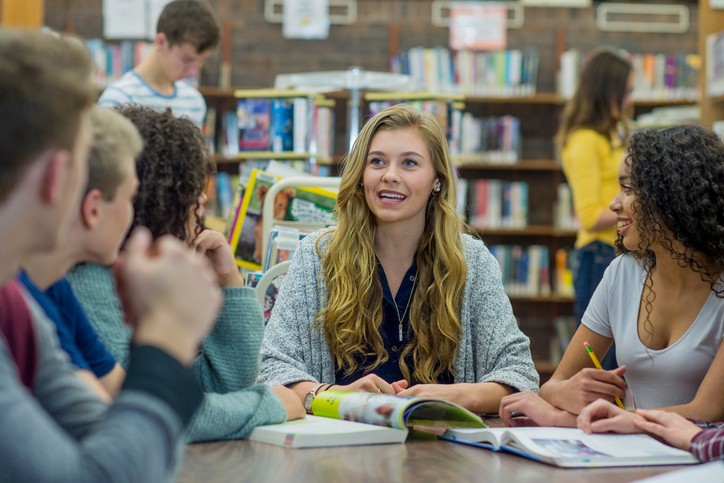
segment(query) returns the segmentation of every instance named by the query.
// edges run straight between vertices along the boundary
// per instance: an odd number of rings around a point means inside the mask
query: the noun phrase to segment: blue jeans
[[[602,279],[605,270],[615,256],[615,250],[613,246],[599,241],[595,241],[574,251],[571,258],[571,265],[575,295],[574,310],[578,325],[579,324],[595,290]],[[609,370],[616,368],[617,364],[615,357],[615,345],[612,345],[610,351],[601,359],[601,364],[604,369]]]

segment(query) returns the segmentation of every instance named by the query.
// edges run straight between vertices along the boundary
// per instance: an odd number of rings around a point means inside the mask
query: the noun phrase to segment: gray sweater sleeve
[[[170,407],[155,397],[139,391],[124,391],[110,408],[97,400],[78,380],[67,358],[58,345],[54,332],[37,307],[30,307],[34,317],[39,359],[33,396],[19,382],[4,339],[0,336],[0,425],[3,434],[0,440],[0,481],[137,482],[155,482],[172,481],[179,461],[183,430],[180,420]]]
[[[334,370],[328,347],[320,331],[312,328],[315,317],[321,306],[327,303],[323,280],[317,280],[321,270],[321,261],[316,251],[315,242],[321,232],[316,232],[304,238],[300,243],[287,273],[282,283],[272,314],[265,331],[261,352],[262,360],[259,382],[286,385],[301,381],[320,381],[330,383],[334,382]]]
[[[249,288],[226,288],[224,292],[224,305],[213,330],[202,342],[200,355],[194,363],[193,370],[205,393],[204,400],[187,430],[187,441],[192,442],[243,438],[248,436],[253,428],[259,425],[280,423],[286,421],[286,411],[280,400],[267,385],[255,385],[260,365],[259,351],[264,329],[261,311],[253,290]],[[112,276],[108,268],[91,264],[77,266],[67,277],[76,295],[81,302],[98,334],[113,355],[125,365],[132,332],[124,322],[120,305],[114,289]]]

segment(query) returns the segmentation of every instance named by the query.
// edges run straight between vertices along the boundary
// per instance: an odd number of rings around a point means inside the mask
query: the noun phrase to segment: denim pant
[[[578,325],[579,324],[595,290],[602,279],[605,270],[616,255],[614,247],[599,241],[595,241],[574,251],[571,258],[571,267],[573,275],[573,282],[575,294],[574,309]],[[615,345],[612,345],[606,356],[602,358],[601,363],[602,367],[607,370],[614,369],[617,365],[615,357]]]

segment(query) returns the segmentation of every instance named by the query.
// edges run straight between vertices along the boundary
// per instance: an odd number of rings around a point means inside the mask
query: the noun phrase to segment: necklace
[[[417,274],[415,274],[411,291],[404,311],[401,317],[400,315],[398,306],[393,296],[393,303],[395,307],[398,320],[399,323],[398,328],[398,334],[399,342],[403,342],[403,320],[407,313],[410,306],[411,301],[414,295],[414,292],[417,280]]]

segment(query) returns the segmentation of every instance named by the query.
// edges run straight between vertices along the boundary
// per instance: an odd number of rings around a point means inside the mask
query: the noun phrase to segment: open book
[[[312,404],[313,416],[308,416],[303,419],[275,425],[259,426],[252,431],[249,440],[297,448],[358,445],[390,443],[404,443],[408,434],[408,427],[422,428],[433,427],[441,431],[447,428],[484,428],[485,425],[480,417],[453,403],[440,400],[416,397],[406,397],[382,394],[337,391],[329,390],[317,395]]]
[[[689,453],[666,445],[647,435],[641,434],[587,434],[581,430],[573,428],[535,427],[522,427],[518,428],[495,428],[477,429],[455,428],[446,430],[441,437],[447,440],[463,443],[496,451],[506,451],[538,461],[560,467],[603,467],[624,466],[677,465],[697,463],[697,459]]]

